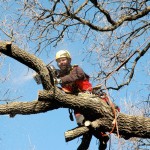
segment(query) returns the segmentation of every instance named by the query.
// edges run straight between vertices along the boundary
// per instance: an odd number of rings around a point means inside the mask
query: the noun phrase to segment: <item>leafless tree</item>
[[[33,114],[55,109],[62,107],[67,108],[77,109],[81,108],[81,110],[88,120],[90,120],[92,129],[85,127],[80,127],[73,130],[74,135],[70,134],[70,131],[66,132],[66,141],[71,140],[83,134],[91,132],[93,128],[98,128],[104,131],[110,132],[112,129],[112,125],[111,125],[115,115],[110,108],[101,102],[102,107],[97,106],[97,97],[89,97],[88,101],[82,96],[77,97],[73,95],[67,95],[63,94],[53,85],[51,83],[48,71],[42,61],[35,57],[36,55],[41,53],[52,46],[56,47],[65,40],[70,40],[70,42],[78,42],[78,40],[82,40],[85,45],[85,56],[91,58],[91,63],[96,69],[92,77],[97,84],[94,88],[94,90],[120,90],[131,83],[134,79],[137,65],[143,57],[149,55],[150,39],[149,33],[150,23],[149,19],[150,5],[149,0],[136,0],[132,1],[124,0],[119,1],[99,0],[85,0],[81,1],[77,0],[71,0],[67,1],[61,0],[57,0],[46,2],[38,0],[24,0],[23,2],[17,1],[15,2],[19,9],[12,15],[7,15],[1,23],[1,34],[5,35],[9,42],[0,41],[0,52],[13,58],[40,74],[44,91],[40,91],[38,101],[29,102],[25,103],[19,102],[0,106],[0,114],[9,114],[13,116],[17,114]],[[126,138],[134,137],[149,138],[150,127],[149,118],[130,116],[120,113],[117,119],[119,130],[119,134]],[[36,49],[32,47],[35,56],[28,53],[26,51],[31,48],[26,43],[32,43],[33,41],[36,45]],[[11,2],[6,0],[0,3],[6,4],[2,6],[6,11]],[[147,106],[149,105],[149,93],[145,96],[146,101],[141,104]],[[144,109],[145,117],[149,117],[149,109]],[[89,110],[94,118],[86,115]],[[148,83],[145,85],[147,90],[150,85]],[[112,131],[117,134],[117,127]],[[55,103],[46,100],[51,100],[55,100]],[[54,96],[50,97],[49,92]],[[145,120],[145,124],[141,121]],[[140,124],[143,126],[141,130]],[[90,143],[90,139],[86,142]],[[147,72],[149,71],[147,66]],[[92,99],[92,105],[90,102]]]

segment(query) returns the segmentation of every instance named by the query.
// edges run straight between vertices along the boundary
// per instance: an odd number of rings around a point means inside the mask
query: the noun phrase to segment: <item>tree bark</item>
[[[128,139],[132,137],[146,138],[150,138],[150,118],[148,118],[137,116],[133,116],[127,115],[120,113],[117,120],[119,132],[119,135],[125,139]],[[105,132],[109,132],[112,130],[113,126],[109,121],[109,118],[105,118],[107,119],[99,119],[92,122],[91,125],[92,128],[97,130],[98,133],[100,131]],[[65,132],[65,135],[66,141],[70,141],[84,134],[89,132],[89,127],[79,127]],[[113,133],[118,134],[116,128],[113,132]]]
[[[111,107],[104,103],[100,98],[96,96],[90,95],[87,97],[80,95],[79,96],[68,94],[63,93],[62,91],[57,88],[55,88],[55,94],[53,89],[50,91],[40,91],[39,94],[39,100],[41,101],[25,102],[16,102],[3,105],[0,105],[0,114],[33,114],[55,109],[60,108],[71,108],[75,110],[80,110],[80,111],[86,118],[88,120],[92,121],[91,127],[97,130],[105,132],[109,132],[112,130],[113,126],[114,115],[112,111]],[[150,118],[146,118],[144,117],[127,115],[122,113],[119,113],[117,118],[117,122],[120,136],[121,135],[125,137],[124,138],[138,137],[145,138],[150,138]],[[80,136],[88,132],[90,128],[86,127],[80,127],[73,130],[66,132],[66,141],[68,141]],[[113,133],[117,133],[116,127],[113,131]]]
[[[29,54],[29,53],[23,50],[9,42],[6,42],[0,41],[0,52],[12,58],[13,58],[19,62],[23,64],[36,71],[40,76],[42,83],[44,89],[46,90],[50,90],[52,87],[50,80],[49,72],[46,67],[46,66],[43,62],[43,61],[38,58],[34,55],[33,54]]]
[[[116,119],[116,114],[111,106],[107,105],[102,99],[95,95],[83,93],[77,95],[67,94],[63,92],[59,89],[51,84],[50,76],[45,64],[41,60],[37,58],[33,55],[26,52],[20,49],[16,46],[11,44],[12,43],[4,42],[0,41],[0,52],[15,59],[20,62],[33,69],[39,73],[41,78],[44,90],[39,92],[38,96],[38,100],[30,102],[16,102],[0,105],[0,115],[8,114],[12,117],[18,114],[27,115],[32,114],[41,113],[55,109],[62,108],[70,108],[79,112],[84,115],[85,119],[90,121],[91,123],[89,127],[84,126],[76,128],[72,130],[66,132],[65,135],[66,141],[69,141],[82,135],[86,136],[94,131],[103,132],[109,132],[116,133],[122,136],[126,139],[133,137],[150,138],[150,118],[147,118],[139,116],[134,116],[128,115],[121,113],[117,113],[118,117]],[[90,136],[88,136],[87,141],[83,137],[83,140],[79,148],[83,146],[84,148],[88,146],[90,142]],[[115,129],[113,122],[115,118],[116,123]]]

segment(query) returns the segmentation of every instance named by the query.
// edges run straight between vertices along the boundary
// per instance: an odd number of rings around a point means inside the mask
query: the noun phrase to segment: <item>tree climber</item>
[[[81,68],[77,65],[71,65],[71,57],[70,53],[66,50],[61,50],[56,53],[55,59],[59,68],[59,70],[48,64],[47,67],[50,73],[50,77],[52,78],[53,77],[55,79],[52,79],[53,84],[59,84],[61,85],[61,89],[66,93],[70,94],[74,94],[78,95],[79,93],[83,94],[84,93],[92,93],[92,85],[89,81],[89,76],[84,72],[82,68]],[[94,136],[99,139],[100,143],[99,148],[101,150],[105,150],[107,146],[107,141],[108,143],[109,138],[106,134],[102,132],[96,131],[97,132],[93,132]],[[80,111],[74,110],[74,114],[76,119],[77,124],[80,126],[84,125],[85,120],[84,116],[79,112]],[[100,94],[96,93],[97,97],[98,96],[105,102],[109,105],[108,98],[106,94],[101,92]],[[34,78],[37,83],[37,84],[41,84],[41,82],[40,75],[36,74],[34,77]],[[118,107],[114,105],[118,111],[120,111]],[[52,77],[51,75],[52,73]]]
[[[61,70],[57,71],[57,78],[55,79],[55,83],[61,85],[62,89],[65,93],[76,94],[83,92],[88,92],[92,93],[92,85],[89,81],[89,76],[84,72],[82,68],[81,68],[77,65],[71,65],[71,57],[70,53],[66,50],[61,50],[56,53],[55,61],[56,59],[57,64],[60,69]],[[106,149],[107,145],[107,140],[108,142],[109,138],[108,136],[103,137],[101,133],[102,132],[97,132],[99,133],[95,136],[100,140],[100,149],[102,150]],[[75,110],[74,112],[77,124],[80,126],[84,124],[84,116],[79,112]]]
[[[62,90],[66,93],[74,94],[78,94],[80,92],[88,92],[86,91],[92,92],[92,86],[90,82],[89,81],[89,76],[77,65],[71,65],[71,57],[70,53],[66,50],[61,50],[56,53],[56,59],[55,57],[58,66],[60,69],[55,82],[60,84],[62,88]],[[83,123],[84,117],[80,113],[75,111],[75,117],[78,125],[82,125]]]

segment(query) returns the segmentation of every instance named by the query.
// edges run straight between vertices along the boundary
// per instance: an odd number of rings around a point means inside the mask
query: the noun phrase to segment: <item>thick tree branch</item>
[[[149,138],[150,138],[150,118],[148,118],[137,116],[126,115],[122,113],[120,113],[117,120],[119,131],[119,136],[120,134],[122,138],[128,139],[132,137]],[[98,119],[92,122],[91,121],[91,126],[95,132],[95,128],[96,129],[98,133],[98,131],[109,132],[112,130],[112,122],[109,121],[109,118],[104,118],[106,119]],[[66,132],[65,131],[65,135],[66,141],[70,141],[89,132],[90,131],[89,127],[85,127],[84,125],[84,127],[80,127],[70,130]],[[117,133],[117,132],[116,128],[113,132],[113,133]]]
[[[85,115],[87,119],[92,120],[96,120],[96,122],[93,122],[92,125],[94,128],[98,128],[102,130],[103,131],[109,132],[111,131],[113,127],[112,123],[114,119],[114,115],[112,112],[111,108],[104,103],[100,98],[88,95],[87,98],[85,95],[81,96],[68,95],[59,93],[60,94],[57,93],[57,89],[56,92],[58,96],[59,94],[59,97],[55,97],[55,100],[62,104],[64,108],[65,107],[68,107],[74,109],[80,109],[81,112]],[[117,119],[119,131],[119,134],[126,136],[128,138],[133,137],[137,137],[150,138],[150,118],[146,118],[137,116],[131,116],[120,113]],[[41,98],[47,100],[43,97],[45,96],[47,99],[49,96],[49,94],[45,91],[41,91],[39,92],[40,94],[39,95]],[[112,132],[116,133],[117,131],[115,130]],[[87,128],[86,131],[88,132]],[[98,118],[98,120],[95,119]],[[88,117],[87,115],[88,113]],[[130,124],[131,122],[131,126]]]
[[[46,101],[52,99],[52,95],[54,97],[55,101],[56,102],[60,104],[63,108],[70,108],[76,110],[80,110],[80,112],[84,114],[89,120],[94,120],[98,117],[107,117],[111,116],[113,122],[114,115],[112,112],[111,107],[109,106],[101,100],[98,96],[90,94],[82,93],[81,95],[77,95],[67,94],[63,93],[62,91],[57,88],[54,89],[50,91],[43,90],[45,91],[39,91],[39,100],[44,100]]]
[[[26,51],[22,50],[16,46],[9,42],[6,42],[0,41],[0,52],[8,56],[13,58],[23,64],[34,70],[39,73],[41,78],[42,84],[44,89],[49,90],[51,89],[52,85],[51,85],[49,73],[47,69],[45,64],[38,58],[32,54],[27,53]]]
[[[83,24],[88,26],[92,29],[98,31],[104,32],[105,31],[112,31],[119,27],[121,25],[126,21],[132,21],[140,18],[145,16],[146,15],[150,12],[150,6],[147,7],[143,10],[142,11],[137,13],[138,14],[132,15],[125,15],[119,18],[121,19],[117,20],[119,21],[113,22],[113,25],[104,27],[100,27],[93,24],[89,21],[77,16],[77,15],[71,13],[71,12],[69,13],[70,17],[75,19],[76,20],[77,20]],[[68,13],[67,15],[65,15],[67,18]]]
[[[45,102],[44,100],[44,102],[35,100],[36,101],[28,102],[14,102],[0,105],[0,115],[5,115],[7,114],[11,116],[14,116],[18,114],[23,115],[28,115],[42,113],[52,110],[57,109],[61,106],[56,103],[53,103],[49,101]]]
[[[41,101],[43,97],[43,101],[28,102],[22,103],[24,102],[11,103],[3,105],[0,105],[0,114],[31,114],[43,112],[50,110],[56,109],[60,107],[66,108],[79,109],[84,114],[85,114],[86,118],[92,121],[93,120],[91,126],[96,129],[99,129],[100,131],[109,132],[111,131],[113,127],[112,123],[114,118],[114,116],[110,107],[108,106],[97,97],[90,96],[86,97],[85,95],[83,96],[78,96],[66,94],[56,89],[55,91],[55,95],[53,95],[53,90],[49,91],[41,91],[39,92],[40,98]],[[119,113],[119,115],[117,119],[119,131],[119,134],[124,136],[128,138],[133,137],[135,137],[150,138],[150,118],[147,118],[138,116],[134,116],[126,115],[122,113]],[[75,138],[84,134],[88,132],[90,128],[86,127],[81,127],[69,132],[67,135],[68,136],[66,140]],[[112,132],[117,133],[116,129]],[[73,136],[69,133],[73,133]]]

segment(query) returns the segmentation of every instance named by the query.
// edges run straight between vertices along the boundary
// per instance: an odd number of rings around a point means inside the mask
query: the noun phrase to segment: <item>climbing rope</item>
[[[115,108],[113,102],[111,100],[107,89],[105,85],[105,89],[107,93],[105,94],[107,94],[108,102],[111,107],[114,114],[114,119],[112,123],[113,125],[112,129],[109,133],[108,136],[109,134],[110,136],[111,132],[112,134],[115,129],[116,127],[118,139],[120,137],[119,134],[118,126],[117,119],[119,115],[119,111],[116,109]]]

